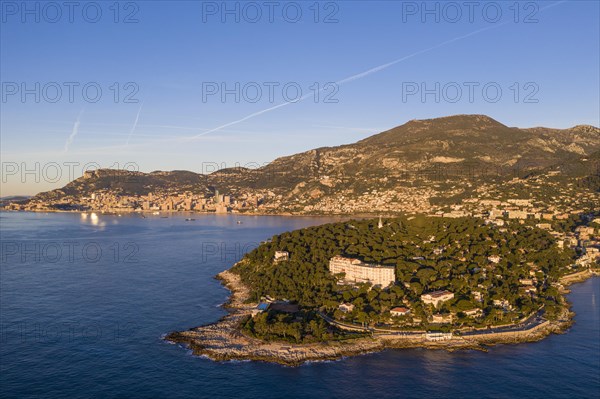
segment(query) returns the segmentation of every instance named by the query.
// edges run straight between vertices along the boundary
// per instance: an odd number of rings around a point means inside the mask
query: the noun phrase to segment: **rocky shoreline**
[[[253,360],[279,363],[284,365],[295,366],[308,361],[314,361],[335,360],[347,356],[378,351],[384,348],[376,339],[364,338],[342,342],[306,344],[292,344],[281,342],[268,342],[247,336],[240,331],[238,327],[242,320],[250,314],[257,304],[247,304],[248,290],[241,282],[239,276],[229,271],[225,271],[216,276],[232,293],[228,301],[223,306],[228,310],[228,314],[215,323],[190,329],[182,332],[172,332],[165,337],[166,341],[182,344],[191,350],[196,356],[206,356],[216,361],[237,360]]]
[[[445,341],[429,341],[424,338],[410,338],[379,334],[372,337],[364,337],[339,341],[305,344],[292,344],[284,342],[269,342],[250,337],[242,333],[239,328],[240,321],[250,315],[256,304],[246,303],[249,293],[247,288],[242,283],[238,275],[228,270],[221,273],[216,277],[231,291],[230,299],[223,305],[229,313],[217,322],[179,332],[172,332],[165,336],[164,340],[186,346],[197,356],[205,356],[215,361],[250,360],[276,363],[288,366],[297,366],[306,362],[339,360],[344,357],[377,352],[390,348],[414,348],[441,349],[450,351],[461,350],[478,350],[487,351],[487,347],[499,344],[511,344],[538,341],[553,333],[562,333],[572,325],[574,313],[570,309],[566,299],[561,317],[555,321],[549,321],[530,330],[513,333],[484,334],[461,337],[457,336]],[[562,284],[567,285],[584,280],[598,273],[591,272],[585,275],[580,275],[575,279],[566,279]]]

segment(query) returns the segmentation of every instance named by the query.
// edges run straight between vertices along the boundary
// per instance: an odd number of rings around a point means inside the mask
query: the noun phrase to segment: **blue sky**
[[[600,13],[598,1],[474,2],[472,11],[462,2],[345,1],[333,2],[231,2],[155,1],[121,2],[116,9],[113,2],[80,2],[69,22],[69,10],[59,1],[60,12],[43,2],[28,2],[29,14],[20,3],[3,1],[0,43],[2,94],[1,113],[2,196],[34,193],[58,187],[81,174],[85,166],[126,167],[143,171],[184,169],[199,172],[213,171],[216,166],[262,165],[276,158],[317,147],[350,143],[411,120],[465,113],[486,114],[512,127],[546,126],[564,128],[579,124],[599,125]],[[230,91],[223,99],[222,88]]]

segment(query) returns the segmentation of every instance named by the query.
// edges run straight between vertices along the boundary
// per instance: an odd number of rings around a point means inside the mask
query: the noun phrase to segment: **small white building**
[[[511,306],[509,301],[505,299],[494,299],[493,302],[494,306],[502,308],[506,310],[508,310],[512,309],[512,306]]]
[[[497,264],[499,263],[501,259],[500,256],[496,255],[491,255],[493,256],[489,256],[488,259],[491,262]]]
[[[527,285],[519,288],[521,289],[523,293],[530,294],[535,294],[537,293],[537,289],[535,286],[531,285]]]
[[[396,308],[392,308],[390,311],[391,316],[397,317],[401,316],[405,316],[409,314],[410,314],[410,309],[409,309],[405,307],[394,307]]]
[[[352,312],[354,309],[354,305],[349,303],[343,303],[339,305],[338,309],[343,312],[346,313]]]
[[[424,335],[428,341],[441,341],[448,340],[452,339],[452,335],[453,336],[451,332],[446,333],[442,332],[428,332]]]
[[[289,253],[286,251],[276,251],[274,255],[274,262],[287,261],[289,258]]]
[[[478,308],[472,308],[474,309],[470,309],[462,311],[466,316],[473,317],[479,317],[483,315],[483,313],[482,309]]]
[[[446,290],[441,291],[436,291],[429,293],[421,295],[421,300],[426,304],[432,304],[437,307],[439,303],[447,301],[454,298],[454,293]]]
[[[504,216],[504,212],[503,210],[493,209],[489,212],[489,217],[490,219],[494,219],[503,218]]]

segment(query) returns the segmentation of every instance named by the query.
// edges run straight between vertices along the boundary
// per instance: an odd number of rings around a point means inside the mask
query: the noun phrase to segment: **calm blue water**
[[[235,262],[243,252],[277,233],[329,221],[325,218],[250,217],[234,216],[193,216],[197,220],[186,222],[181,214],[169,218],[101,216],[97,219],[83,219],[77,214],[0,213],[2,248],[0,276],[0,397],[200,397],[275,398],[427,397],[476,398],[487,397],[556,398],[597,397],[600,390],[600,279],[596,278],[574,286],[570,298],[577,313],[575,326],[566,334],[552,336],[538,343],[494,347],[487,353],[468,351],[455,353],[421,350],[394,350],[331,362],[309,364],[295,368],[262,363],[244,362],[215,363],[207,359],[193,357],[184,349],[161,341],[161,335],[172,330],[183,329],[217,320],[224,312],[218,306],[227,298],[227,291],[212,277]]]

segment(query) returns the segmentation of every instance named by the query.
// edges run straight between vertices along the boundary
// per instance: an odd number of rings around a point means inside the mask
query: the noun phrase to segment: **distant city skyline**
[[[319,147],[351,143],[414,119],[424,119],[457,114],[485,114],[509,126],[566,128],[579,124],[599,125],[599,3],[582,1],[550,2],[478,2],[472,11],[457,1],[455,9],[442,2],[351,2],[285,2],[270,10],[268,2],[228,2],[123,2],[116,8],[105,2],[73,11],[71,23],[67,8],[57,12],[36,1],[25,11],[20,2],[3,2],[0,38],[2,195],[29,195],[60,187],[83,172],[84,165],[135,169],[146,172],[157,170],[190,170],[201,174],[222,167],[263,165],[276,158]],[[55,169],[61,174],[54,182]]]

